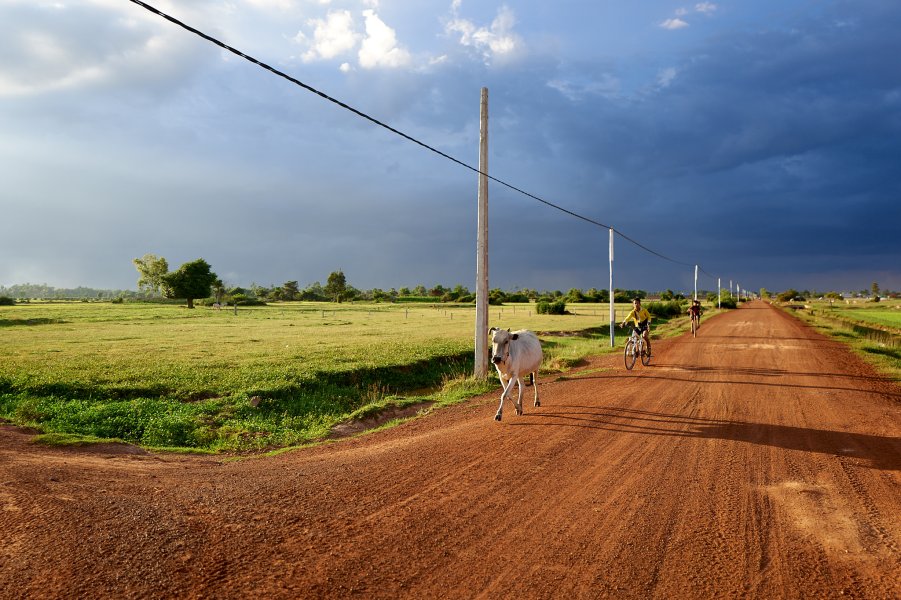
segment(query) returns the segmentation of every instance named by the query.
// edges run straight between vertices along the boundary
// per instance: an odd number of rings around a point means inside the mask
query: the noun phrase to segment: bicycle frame
[[[643,335],[638,334],[637,329],[633,328],[630,336],[627,340],[624,349],[624,360],[627,370],[631,370],[634,365],[639,356],[643,365],[647,366],[650,362],[650,357],[647,351],[647,345]]]

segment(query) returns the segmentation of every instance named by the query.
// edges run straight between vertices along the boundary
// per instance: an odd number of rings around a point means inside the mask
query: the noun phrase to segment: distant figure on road
[[[699,328],[700,322],[700,316],[702,311],[701,304],[699,300],[693,300],[688,310],[689,314],[692,319],[696,319],[696,327]]]

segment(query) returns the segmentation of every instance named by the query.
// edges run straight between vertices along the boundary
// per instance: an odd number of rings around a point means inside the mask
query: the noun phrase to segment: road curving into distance
[[[384,431],[278,455],[230,462],[214,457],[147,454],[126,445],[59,450],[30,444],[30,432],[0,425],[0,597],[233,598],[363,597],[368,598],[900,598],[901,582],[901,387],[879,376],[846,349],[764,302],[754,302],[703,322],[698,335],[655,342],[652,365],[625,371],[620,354],[600,357],[564,379],[540,378],[542,407],[532,408],[528,389],[523,417],[508,409],[501,424],[493,420],[499,391]]]

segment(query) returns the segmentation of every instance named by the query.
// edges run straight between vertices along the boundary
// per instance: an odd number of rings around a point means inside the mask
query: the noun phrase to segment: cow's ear
[[[513,334],[511,337],[511,339],[516,340],[519,338],[518,334]]]
[[[494,332],[498,330],[498,328],[496,327],[491,327],[488,332],[489,334],[493,334]]]

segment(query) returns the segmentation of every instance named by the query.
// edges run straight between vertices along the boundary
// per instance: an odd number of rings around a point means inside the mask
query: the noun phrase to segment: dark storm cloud
[[[310,62],[266,54],[279,44],[244,32],[247,51],[472,166],[478,163],[478,97],[482,85],[490,90],[490,162],[492,175],[627,234],[676,262],[661,259],[618,238],[616,286],[653,289],[691,287],[691,264],[752,287],[867,286],[874,277],[885,287],[898,287],[899,221],[897,158],[901,151],[901,76],[895,64],[901,45],[894,31],[901,9],[884,2],[818,4],[816,10],[762,9],[757,19],[685,38],[701,26],[641,32],[647,48],[620,55],[612,43],[599,52],[562,56],[534,47],[502,65],[482,63],[480,52],[452,52],[451,37],[442,38],[442,60],[396,70],[337,69],[339,62]],[[35,79],[12,76],[47,92],[1,98],[0,126],[9,134],[0,144],[8,201],[33,207],[12,213],[25,225],[0,229],[2,248],[26,248],[36,229],[77,244],[86,260],[65,270],[77,279],[52,283],[131,286],[136,276],[129,260],[148,252],[165,255],[173,265],[203,255],[226,280],[239,284],[323,281],[337,267],[358,287],[474,283],[476,174],[166,24],[122,18],[97,7],[70,6],[68,21],[21,2],[14,5],[17,28],[43,25],[62,48],[73,45],[66,74],[97,64],[100,83],[59,86],[57,68],[25,40],[0,46],[0,55],[34,69]],[[604,287],[607,279],[607,231],[491,183],[491,285],[549,288]],[[0,283],[52,272],[50,253],[0,265]],[[70,230],[72,221],[91,215],[82,237]],[[291,37],[306,20],[284,25],[281,35]]]

